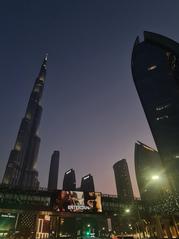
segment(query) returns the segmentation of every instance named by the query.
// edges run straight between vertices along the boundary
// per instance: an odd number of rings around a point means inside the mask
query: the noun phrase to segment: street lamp
[[[155,181],[159,180],[160,179],[159,175],[152,175],[151,179]]]
[[[128,208],[126,208],[125,211],[126,213],[130,213],[130,209]]]

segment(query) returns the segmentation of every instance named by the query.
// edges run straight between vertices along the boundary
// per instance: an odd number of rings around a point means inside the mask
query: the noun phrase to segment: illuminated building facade
[[[115,177],[117,192],[119,198],[122,202],[131,201],[134,199],[132,187],[129,171],[126,159],[122,159],[113,165],[113,168]]]
[[[93,177],[91,174],[89,174],[87,175],[83,177],[82,176],[81,183],[81,191],[92,192],[96,191],[95,190],[94,182]]]
[[[145,238],[144,236],[150,238],[155,235],[159,238],[177,238],[178,210],[177,204],[171,214],[175,215],[175,222],[171,219],[171,215],[166,213],[170,207],[170,201],[167,206],[162,202],[156,200],[156,204],[149,202],[145,204],[140,200],[136,200],[131,202],[121,202],[116,195],[109,195],[98,193],[94,193],[95,197],[92,198],[91,192],[73,192],[58,190],[51,191],[39,190],[33,190],[9,189],[0,187],[0,238],[19,238],[23,239],[32,238],[40,239],[51,238],[79,238],[88,237],[87,232],[92,231],[91,238],[99,238],[100,237],[109,238],[109,231],[112,231],[118,235],[132,234],[136,238]],[[135,225],[141,221],[141,218],[145,223],[145,227],[135,227]],[[73,210],[62,210],[64,209],[73,206]],[[130,213],[125,213],[127,208],[131,210]],[[120,219],[118,224],[117,216]],[[74,196],[72,201],[70,196]],[[88,193],[90,197],[88,199],[87,195]]]
[[[38,174],[37,170],[35,169],[35,165],[37,160],[40,143],[40,138],[37,134],[38,129],[40,122],[42,112],[42,108],[40,104],[40,99],[41,101],[46,73],[47,55],[44,59],[38,76],[33,87],[28,104],[24,118],[22,120],[14,147],[10,154],[8,162],[5,171],[2,183],[10,187],[14,187],[36,189],[39,187]]]
[[[135,42],[132,55],[132,72],[135,85],[148,122],[157,147],[166,171],[172,190],[179,192],[179,143],[179,103],[179,44],[168,38],[155,33],[148,32],[144,32],[144,39],[141,43],[138,36]]]
[[[68,192],[68,190],[72,191],[76,190],[76,180],[75,173],[74,169],[69,169],[71,170],[66,171],[64,175],[63,186],[63,190],[67,190]]]
[[[51,160],[49,174],[48,185],[48,189],[49,191],[54,190],[58,189],[57,188],[58,182],[58,178],[59,164],[60,152],[58,151],[54,151],[52,155]]]
[[[138,141],[135,145],[135,169],[138,186],[141,198],[142,201],[156,200],[161,198],[163,191],[164,193],[167,189],[167,183],[162,164],[160,157],[158,152],[152,148]]]

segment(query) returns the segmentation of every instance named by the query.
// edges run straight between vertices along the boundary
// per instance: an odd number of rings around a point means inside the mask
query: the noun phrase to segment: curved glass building
[[[150,127],[154,139],[159,153],[166,171],[172,190],[179,192],[179,114],[179,44],[168,38],[155,33],[148,32],[144,32],[144,40],[140,41],[138,36],[135,42],[132,54],[132,72],[135,85],[142,105]]]

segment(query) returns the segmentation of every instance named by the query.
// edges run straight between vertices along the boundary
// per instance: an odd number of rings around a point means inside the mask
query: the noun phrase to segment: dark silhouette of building
[[[138,141],[135,145],[135,169],[138,186],[140,194],[142,200],[149,201],[154,200],[161,199],[163,193],[167,191],[168,187],[167,186],[168,184],[166,179],[164,170],[159,153],[157,151],[150,147]]]
[[[113,168],[115,177],[117,192],[118,196],[120,200],[125,202],[127,201],[131,201],[134,199],[132,187],[129,171],[126,159],[122,159],[113,165]]]
[[[66,171],[64,175],[63,186],[63,190],[68,191],[72,190],[71,191],[77,190],[76,189],[76,180],[75,173],[74,169],[69,169],[71,170]]]
[[[160,156],[164,165],[172,190],[179,192],[179,142],[179,92],[179,44],[168,38],[155,33],[148,32],[144,32],[144,41],[140,42],[138,37],[135,42],[132,55],[132,72],[135,85],[142,105],[146,116]]]
[[[94,182],[93,177],[91,174],[89,174],[87,175],[83,177],[82,176],[81,183],[81,191],[92,192],[96,191],[95,190]]]
[[[28,104],[24,118],[22,120],[17,137],[14,148],[11,152],[5,171],[2,183],[7,185],[10,187],[29,188],[33,189],[37,189],[39,186],[38,176],[38,172],[36,171],[35,166],[37,160],[40,143],[40,138],[37,134],[37,132],[40,122],[42,112],[42,108],[40,102],[42,96],[43,90],[46,73],[47,55],[44,59],[38,76],[33,87]]]
[[[60,152],[58,151],[54,151],[51,158],[50,168],[49,173],[48,186],[48,190],[57,190],[58,180],[59,163],[60,156]]]

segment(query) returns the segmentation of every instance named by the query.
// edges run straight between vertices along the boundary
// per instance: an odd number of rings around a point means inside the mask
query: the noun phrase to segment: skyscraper
[[[76,190],[76,180],[75,173],[74,169],[69,169],[71,170],[66,171],[64,175],[63,186],[63,190],[67,191],[65,190],[70,191],[70,190],[72,191]]]
[[[179,192],[179,142],[179,76],[179,44],[168,38],[155,33],[148,32],[144,32],[144,41],[140,42],[138,37],[135,42],[132,55],[132,72],[135,85],[142,105],[150,127],[153,136],[167,174],[172,190]]]
[[[14,147],[10,154],[8,162],[5,171],[2,183],[11,187],[17,187],[24,188],[35,189],[39,187],[38,174],[37,170],[34,168],[36,163],[40,144],[40,138],[37,134],[37,132],[40,122],[42,112],[42,108],[40,104],[40,99],[41,101],[43,91],[45,78],[46,77],[46,73],[47,55],[43,61],[40,71],[33,87],[28,104],[25,114],[24,118],[22,120]]]
[[[58,151],[54,151],[51,158],[50,168],[49,173],[48,186],[48,190],[57,190],[58,180],[58,176],[59,164],[60,152]]]
[[[95,190],[93,176],[90,174],[87,175],[83,177],[82,176],[81,183],[81,191],[92,192],[96,191]]]
[[[134,199],[132,187],[129,171],[126,159],[122,159],[113,165],[113,168],[115,177],[117,192],[119,198],[122,202],[131,201]]]
[[[140,194],[142,200],[149,200],[147,201],[154,200],[158,200],[167,189],[167,181],[165,175],[164,169],[158,152],[152,148],[138,141],[135,145],[135,169],[138,186]]]

